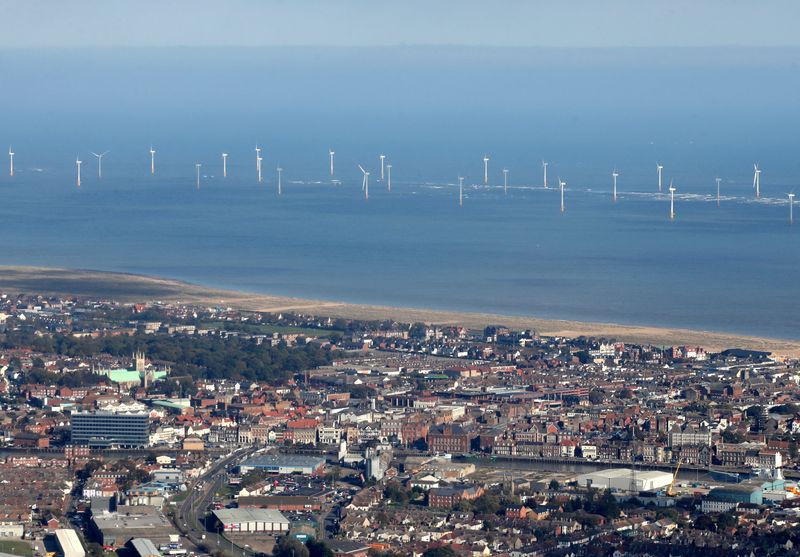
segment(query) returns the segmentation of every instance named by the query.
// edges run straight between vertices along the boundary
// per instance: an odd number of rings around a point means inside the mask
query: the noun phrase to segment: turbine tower
[[[391,189],[391,180],[392,172],[391,174],[392,164],[388,164],[386,165],[387,175],[387,189],[390,193]]]
[[[661,163],[657,163],[658,185],[658,191],[662,193],[662,172],[664,167]]]
[[[363,176],[362,185],[362,189],[365,194],[365,199],[368,200],[369,192],[368,194],[369,178],[370,173],[368,172],[359,164],[358,167],[362,172]]]
[[[484,184],[488,186],[488,164],[489,160],[490,160],[488,156],[484,156],[483,158],[484,166]]]
[[[196,162],[196,187],[199,191],[200,187],[200,178],[201,180],[200,173],[201,164]]]
[[[670,193],[670,211],[669,216],[671,221],[675,219],[674,200],[674,194],[676,190],[676,189],[673,185],[672,181],[670,181],[669,191]]]
[[[335,153],[333,150],[329,149],[330,167],[330,176],[334,176],[334,157]]]
[[[77,177],[77,187],[81,187],[81,166],[82,162],[79,157],[76,157]]]
[[[560,188],[561,202],[560,209],[563,214],[565,211],[564,191],[565,185],[566,187],[566,182],[562,181],[559,176],[558,180]]]
[[[545,161],[542,161],[543,173],[543,184],[545,189],[549,188],[548,187],[547,174],[548,165],[549,163]]]
[[[256,158],[256,167],[258,179],[259,184],[262,180],[261,175],[261,161],[263,160],[261,157],[261,148],[257,145],[255,146]]]
[[[10,145],[9,147],[9,151],[8,151],[10,162],[10,177],[14,177],[14,153]]]
[[[619,171],[615,168],[612,173],[613,185],[613,201],[616,202],[617,200],[617,179],[619,175]]]
[[[459,206],[463,206],[463,185],[464,177],[459,176],[458,178],[459,182]]]
[[[789,205],[789,221],[790,225],[793,224],[793,202],[795,195],[794,193],[790,193],[786,195],[788,195]]]
[[[282,174],[283,168],[279,166],[276,168],[278,175],[278,195],[282,195]]]
[[[106,151],[100,154],[93,152],[90,153],[95,156],[98,160],[98,179],[102,179],[102,157],[110,151]]]
[[[383,154],[379,155],[381,166],[381,181],[385,180],[384,179],[384,170],[385,156],[386,155]]]
[[[151,175],[154,175],[155,169],[154,160],[154,156],[156,152],[153,148],[152,144],[151,144],[149,152],[150,152],[151,158]]]
[[[504,194],[507,195],[508,177],[508,172],[509,172],[507,168],[503,168],[504,180]]]
[[[222,153],[223,165],[223,177],[226,178],[227,176],[227,161],[228,153]]]
[[[760,198],[760,178],[761,170],[756,163],[754,166],[754,172],[753,187],[755,188],[755,192],[756,198]]]
[[[716,199],[718,208],[720,205],[720,187],[721,179],[720,177],[716,177],[715,182],[716,180],[717,192]]]

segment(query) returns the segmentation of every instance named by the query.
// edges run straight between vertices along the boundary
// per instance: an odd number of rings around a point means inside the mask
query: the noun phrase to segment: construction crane
[[[679,459],[676,467],[674,472],[672,480],[667,489],[666,494],[671,497],[673,497],[676,495],[673,489],[681,466],[682,460]]]

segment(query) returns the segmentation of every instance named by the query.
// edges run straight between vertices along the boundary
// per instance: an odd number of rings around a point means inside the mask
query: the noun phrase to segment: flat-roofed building
[[[578,485],[584,487],[593,487],[599,489],[609,489],[619,491],[654,491],[671,484],[673,475],[667,472],[636,470],[625,468],[601,470],[577,476]]]
[[[212,511],[222,530],[227,533],[250,532],[287,532],[290,527],[290,521],[279,511],[272,509],[244,508],[236,508],[232,509],[223,509]]]
[[[142,412],[118,412],[98,411],[96,412],[76,412],[71,415],[71,439],[73,445],[86,445],[90,447],[103,448],[115,446],[131,448],[146,447],[149,443],[149,414]]]
[[[133,538],[140,538],[145,537],[157,544],[168,544],[178,539],[178,535],[170,521],[157,508],[145,506],[118,506],[116,512],[103,512],[92,515],[91,531],[103,546],[121,547]]]
[[[240,466],[241,473],[244,474],[254,470],[262,470],[269,473],[280,474],[292,474],[315,475],[321,474],[324,468],[325,462],[324,458],[318,456],[269,453],[255,456],[242,463]]]

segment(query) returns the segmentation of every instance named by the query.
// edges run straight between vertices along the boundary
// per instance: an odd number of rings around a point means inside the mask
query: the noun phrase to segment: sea
[[[270,294],[361,303],[697,329],[800,340],[800,205],[794,206],[795,224],[790,224],[788,194],[800,190],[799,49],[563,49],[396,46],[381,48],[229,48],[0,50],[0,263],[105,270],[162,276],[210,286]],[[392,168],[391,192],[380,176],[380,154]],[[761,168],[761,197],[753,189],[754,163]],[[262,147],[262,183],[257,180],[255,146]],[[670,219],[669,183],[675,185],[675,219]],[[6,144],[14,151],[15,176],[10,177]],[[370,172],[367,200],[358,164]],[[619,170],[617,201],[612,200],[612,172]],[[560,209],[559,178],[566,182],[564,213]],[[663,164],[663,192],[658,191],[656,164]],[[228,153],[228,177],[222,177],[222,152]],[[542,161],[548,161],[548,189],[543,186]],[[464,176],[463,205],[459,205],[458,176]],[[104,153],[101,179],[93,152]],[[76,159],[82,160],[81,186],[76,185]],[[155,149],[155,175],[150,174],[150,145]],[[281,196],[277,191],[277,167],[283,168]],[[329,170],[329,149],[335,151],[333,177]],[[488,156],[488,183],[484,183],[484,156]],[[715,177],[721,177],[719,205]],[[198,189],[195,164],[201,164]]]

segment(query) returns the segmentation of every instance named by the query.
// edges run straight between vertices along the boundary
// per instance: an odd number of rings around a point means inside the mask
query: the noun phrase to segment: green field
[[[28,557],[32,556],[32,547],[27,543],[22,541],[0,540],[0,553],[4,553]]]

